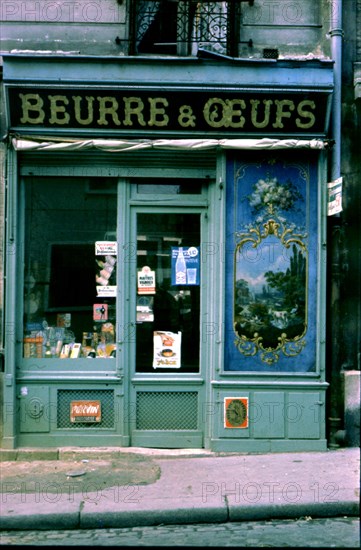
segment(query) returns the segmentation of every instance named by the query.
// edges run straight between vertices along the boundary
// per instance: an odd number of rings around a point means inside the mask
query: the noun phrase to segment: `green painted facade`
[[[6,338],[3,447],[132,446],[176,448],[206,448],[218,451],[272,452],[326,449],[326,400],[327,390],[325,356],[326,277],[326,195],[328,144],[328,120],[333,87],[332,63],[313,61],[301,67],[291,62],[252,62],[185,59],[175,61],[143,60],[40,57],[30,63],[26,56],[5,56],[4,80],[10,134],[7,169],[6,300],[5,307]],[[236,305],[233,272],[241,251],[239,235],[244,230],[242,218],[229,227],[229,220],[246,207],[243,197],[228,192],[241,181],[237,167],[255,165],[272,175],[278,166],[279,193],[288,193],[286,178],[299,174],[307,235],[295,237],[296,214],[290,214],[290,203],[277,213],[285,228],[277,230],[274,207],[263,221],[274,242],[262,230],[253,250],[269,250],[282,242],[285,264],[291,265],[289,235],[308,255],[303,294],[308,296],[301,329],[279,347],[283,333],[276,326],[290,327],[287,293],[279,287],[270,288],[262,306],[274,335],[266,347],[258,343],[248,355],[235,344],[228,308]],[[30,357],[25,356],[24,339],[37,330],[45,338],[56,328],[64,345],[64,333],[55,318],[69,312],[74,323],[81,309],[83,318],[74,329],[76,343],[91,330],[92,304],[81,304],[81,295],[86,290],[87,273],[73,255],[68,262],[74,266],[73,279],[67,275],[68,265],[51,273],[50,246],[91,245],[100,241],[117,242],[115,294],[106,298],[115,330],[116,357],[62,358],[58,352],[47,357],[45,347]],[[182,359],[179,369],[152,367],[153,319],[141,320],[137,279],[144,254],[148,264],[154,261],[157,285],[153,298],[159,298],[158,283],[168,281],[172,267],[166,242],[200,249],[200,280],[198,288],[170,286],[171,294],[178,303],[178,321],[182,338]],[[101,420],[71,417],[79,401],[100,408]],[[32,257],[41,273],[27,279]],[[90,118],[89,105],[93,105],[93,128],[78,122]],[[249,285],[247,302],[262,303],[261,295],[253,296]],[[256,338],[258,328],[249,328],[246,346]],[[259,212],[246,220],[250,228],[258,223]],[[33,304],[40,284],[42,309]],[[76,309],[66,299],[70,293],[81,305]],[[101,98],[97,107],[92,99],[84,111],[85,97]],[[62,280],[69,290],[59,297]],[[254,122],[252,127],[243,125],[243,116]],[[293,353],[301,339],[303,353]],[[208,129],[197,122],[202,118],[210,123]],[[156,329],[171,330],[169,321]],[[230,162],[235,162],[236,172],[229,171]],[[128,107],[126,112],[119,106],[123,100]],[[55,292],[54,276],[59,278]]]

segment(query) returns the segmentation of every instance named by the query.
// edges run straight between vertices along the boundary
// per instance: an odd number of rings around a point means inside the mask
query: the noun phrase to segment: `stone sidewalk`
[[[23,463],[26,453],[29,464],[34,456],[42,468],[41,455],[48,461],[52,451],[60,477],[49,482],[36,481],[22,472],[21,484],[7,481],[5,471],[11,461],[7,451],[2,451],[2,463],[1,526],[3,530],[103,528],[147,526],[165,524],[180,524],[246,521],[282,518],[359,516],[360,456],[358,447],[319,452],[260,454],[220,453],[198,450],[165,450],[132,448],[124,449],[78,449],[34,450],[30,458],[30,451],[18,450],[15,457],[19,465]],[[109,460],[118,467],[128,452],[130,469],[133,460],[138,462],[138,477],[128,483],[124,475],[104,485],[104,469],[90,468],[93,474],[91,481],[87,481],[86,465]],[[64,478],[64,461],[71,469],[66,474],[75,473]],[[32,491],[25,490],[31,483],[35,483]]]

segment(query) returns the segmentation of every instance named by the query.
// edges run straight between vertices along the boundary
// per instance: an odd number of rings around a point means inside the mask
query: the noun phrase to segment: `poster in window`
[[[188,247],[172,247],[171,266],[171,285],[184,285],[188,286],[195,285],[199,285],[200,281],[200,251],[199,247],[192,246]]]
[[[97,297],[116,297],[116,281],[117,241],[97,241],[95,244],[95,248],[97,272],[95,277],[96,283]]]
[[[181,332],[176,333],[168,331],[154,331],[153,335],[154,342],[153,369],[162,368],[172,368],[179,369],[181,366]]]
[[[138,272],[137,276],[138,288],[138,294],[155,294],[155,286],[156,288],[155,279],[155,271],[151,270],[149,266],[145,266]]]

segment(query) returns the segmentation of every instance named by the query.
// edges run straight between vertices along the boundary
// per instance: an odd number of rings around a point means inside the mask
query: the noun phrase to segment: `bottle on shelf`
[[[92,342],[91,347],[96,350],[97,346],[98,346],[99,340],[98,334],[97,332],[93,332]]]
[[[47,340],[45,348],[45,358],[52,358],[53,356],[51,348],[51,345],[49,340]]]

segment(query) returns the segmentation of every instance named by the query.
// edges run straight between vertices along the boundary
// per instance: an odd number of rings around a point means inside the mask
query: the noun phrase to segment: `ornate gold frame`
[[[308,302],[307,298],[308,276],[308,251],[304,240],[308,235],[295,232],[294,225],[289,226],[278,217],[275,213],[272,205],[268,205],[268,214],[272,216],[265,222],[258,223],[250,226],[247,232],[237,232],[235,235],[238,241],[235,248],[234,265],[234,289],[236,278],[236,259],[239,252],[248,242],[252,248],[256,248],[268,237],[272,235],[279,239],[280,243],[287,249],[294,244],[301,249],[305,256],[306,266],[305,311],[304,329],[302,333],[292,338],[287,338],[287,333],[283,332],[278,338],[278,344],[274,347],[264,347],[263,342],[263,338],[256,331],[251,339],[246,336],[237,332],[235,319],[233,325],[236,338],[234,342],[238,350],[244,355],[248,357],[260,354],[261,361],[269,365],[273,365],[278,361],[281,352],[284,356],[293,357],[298,355],[306,345],[305,335],[307,331],[307,320]]]

